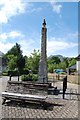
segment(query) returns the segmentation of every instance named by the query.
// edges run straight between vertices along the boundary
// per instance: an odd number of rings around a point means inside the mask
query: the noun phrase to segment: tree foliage
[[[8,66],[9,70],[13,70],[17,67],[16,63],[17,59],[17,56],[11,55],[7,55],[8,61]]]
[[[40,54],[39,49],[37,52],[34,48],[33,54],[32,52],[31,55],[29,57],[25,57],[25,61],[26,61],[25,67],[29,69],[34,73],[38,73],[39,64],[40,58]]]
[[[75,58],[70,58],[69,63],[69,67],[75,64],[76,64],[76,62]]]
[[[55,56],[54,56],[50,58],[49,57],[48,62],[50,64],[59,64],[61,62],[59,58]]]
[[[5,55],[6,59],[7,57],[7,63],[9,71],[10,70],[14,70],[16,67],[20,72],[25,66],[25,60],[22,54],[22,51],[20,46],[17,42],[16,45],[13,46]]]
[[[15,45],[2,57],[6,58],[7,62],[8,69],[11,70],[15,70],[15,68],[19,68],[18,69],[20,73],[24,68],[24,70],[28,70],[28,69],[32,71],[34,73],[38,73],[39,65],[40,57],[40,53],[38,49],[38,51],[34,49],[34,50],[29,57],[25,55],[24,57],[22,53],[21,47],[17,42],[16,45]],[[48,68],[48,72],[52,72],[51,73],[55,70],[53,69],[62,69],[66,70],[66,68],[68,68],[70,66],[74,65],[76,62],[75,58],[66,58],[64,57],[62,61],[61,61],[59,57],[55,56],[53,56],[47,59]]]
[[[22,52],[21,47],[17,42],[16,45],[15,45],[6,53],[6,57],[8,55],[12,55],[17,56],[22,55]]]
[[[52,72],[51,73],[55,70],[53,69],[62,69],[66,70],[66,68],[68,68],[70,66],[74,65],[76,62],[75,58],[72,58],[68,59],[70,58],[65,58],[64,56],[63,61],[59,61],[61,60],[57,57],[53,56],[50,58],[48,58],[48,72]]]

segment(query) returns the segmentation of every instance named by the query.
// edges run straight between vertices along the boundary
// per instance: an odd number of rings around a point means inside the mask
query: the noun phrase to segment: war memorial
[[[10,76],[10,78],[7,78],[7,83],[6,81],[7,87],[6,85],[6,90],[3,89],[2,92],[2,114],[1,112],[2,119],[7,118],[11,119],[13,118],[17,119],[21,118],[25,119],[29,118],[38,119],[46,118],[44,119],[51,119],[56,120],[56,118],[60,119],[61,118],[67,118],[69,119],[78,118],[78,90],[77,85],[72,84],[74,85],[68,83],[67,80],[67,76],[62,79],[62,81],[56,82],[56,86],[51,80],[50,82],[48,78],[47,61],[47,31],[46,22],[44,18],[42,25],[41,36],[41,53],[39,65],[38,80],[35,82],[23,82],[19,80],[19,75],[18,78],[15,82],[16,77],[13,81],[12,78],[14,76]],[[1,77],[4,79],[5,79],[5,77]]]

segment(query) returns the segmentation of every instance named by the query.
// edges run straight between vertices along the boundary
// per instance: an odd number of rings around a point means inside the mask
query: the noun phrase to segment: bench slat
[[[20,102],[19,101],[22,103],[27,102],[31,102],[29,103],[33,102],[37,103],[41,103],[42,106],[43,104],[44,109],[47,109],[48,103],[47,104],[46,99],[48,96],[48,84],[45,84],[31,83],[24,82],[20,81],[22,82],[16,81],[8,81],[7,86],[7,90],[6,91],[1,93],[3,101],[2,105],[3,104],[7,103],[6,102],[6,100],[16,101]]]
[[[36,95],[25,94],[15,93],[3,92],[2,93],[2,97],[7,97],[11,96],[15,97],[28,98],[43,99],[46,99],[47,97],[48,96]]]

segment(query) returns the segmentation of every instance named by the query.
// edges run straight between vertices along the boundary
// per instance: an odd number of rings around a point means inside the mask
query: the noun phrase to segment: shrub
[[[32,77],[28,75],[22,75],[21,78],[22,81],[32,81]]]
[[[38,80],[38,76],[34,74],[30,74],[26,75],[22,75],[21,78],[22,81],[37,81]]]
[[[2,74],[4,76],[8,76],[8,71],[6,70],[7,71],[3,71]]]
[[[21,75],[28,75],[29,74],[29,70],[25,69],[21,71]]]
[[[35,81],[39,80],[38,79],[38,75],[34,74],[32,76],[32,80]]]
[[[17,76],[19,75],[19,71],[17,70],[9,70],[8,73],[8,75]]]
[[[39,72],[36,70],[32,70],[33,74],[37,74]]]
[[[3,72],[2,75],[4,76],[8,76],[8,73]]]

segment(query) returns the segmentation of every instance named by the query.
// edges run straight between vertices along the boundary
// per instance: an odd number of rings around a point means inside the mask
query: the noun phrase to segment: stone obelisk
[[[42,27],[41,36],[42,34],[41,39],[41,54],[39,66],[38,80],[39,83],[47,83],[48,79],[47,74],[47,48],[46,50],[47,42],[47,31],[45,18],[42,25]]]

